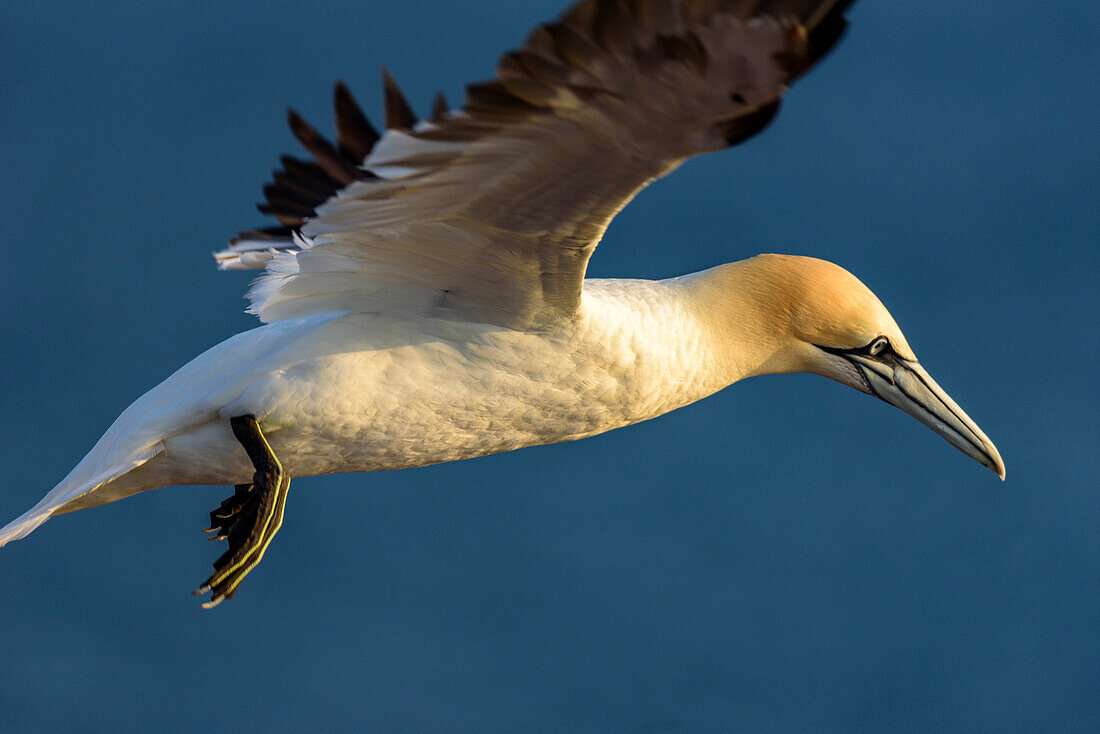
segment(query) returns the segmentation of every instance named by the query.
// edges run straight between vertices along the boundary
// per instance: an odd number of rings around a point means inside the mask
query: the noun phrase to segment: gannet
[[[464,107],[452,111],[440,98],[430,119],[419,122],[391,78],[385,75],[386,131],[380,138],[342,83],[335,86],[337,144],[330,143],[292,111],[289,125],[314,160],[284,157],[261,207],[281,226],[244,232],[215,257],[221,269],[265,269],[249,291],[250,309],[264,325],[237,335],[198,356],[125,410],[78,465],[33,508],[0,531],[0,546],[27,535],[53,515],[97,506],[167,485],[232,484],[235,493],[211,513],[211,532],[229,546],[197,593],[212,592],[206,608],[231,597],[261,558],[282,523],[291,477],[414,467],[589,436],[659,416],[751,376],[795,372],[818,373],[899,407],[1004,478],[1005,467],[993,443],[924,370],[889,312],[869,289],[842,267],[809,257],[767,254],[666,280],[585,279],[586,264],[612,218],[640,189],[691,157],[736,145],[763,129],[775,115],[785,90],[839,41],[849,0],[583,0],[500,60],[496,80],[469,86]]]

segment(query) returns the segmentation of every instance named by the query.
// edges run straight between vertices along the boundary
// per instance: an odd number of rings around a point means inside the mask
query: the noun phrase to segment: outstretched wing
[[[734,145],[761,130],[774,116],[786,86],[825,53],[841,35],[848,0],[582,0],[556,22],[536,28],[523,48],[503,56],[496,81],[470,86],[463,110],[417,123],[388,79],[387,131],[380,141],[342,87],[337,88],[338,145],[333,147],[292,114],[291,127],[317,160],[314,164],[284,158],[285,171],[267,191],[268,208],[287,229],[246,233],[220,258],[224,268],[266,264],[266,272],[250,290],[251,311],[267,322],[337,310],[444,315],[526,329],[576,314],[587,262],[613,216],[647,183],[667,173],[688,157]],[[286,249],[286,230],[297,230],[292,249]]]

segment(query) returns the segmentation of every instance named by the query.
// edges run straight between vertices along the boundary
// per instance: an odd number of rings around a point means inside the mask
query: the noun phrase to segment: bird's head
[[[756,372],[808,372],[820,374],[879,398],[909,413],[967,454],[1004,478],[1005,466],[996,448],[983,432],[921,366],[897,324],[878,298],[859,280],[839,266],[814,258],[779,255],[762,255],[745,262],[753,270],[749,281],[756,307],[772,321],[771,327],[783,335],[772,358]]]

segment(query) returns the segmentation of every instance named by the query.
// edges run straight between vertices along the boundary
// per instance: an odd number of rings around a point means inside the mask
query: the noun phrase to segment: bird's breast
[[[273,446],[292,475],[402,468],[460,459],[535,445],[577,439],[651,418],[693,401],[721,387],[708,372],[705,346],[690,320],[667,304],[615,292],[590,299],[581,317],[550,329],[526,332],[480,324],[426,320],[411,322],[352,315],[329,322],[296,350],[296,358],[256,379],[222,414],[254,413],[265,426]]]

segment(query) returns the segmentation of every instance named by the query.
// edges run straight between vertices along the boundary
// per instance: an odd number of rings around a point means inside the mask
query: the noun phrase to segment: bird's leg
[[[203,608],[211,608],[225,599],[231,598],[246,575],[260,562],[267,547],[281,526],[290,480],[263,434],[254,416],[246,415],[230,419],[234,435],[244,448],[256,471],[250,484],[235,485],[235,493],[211,513],[211,531],[218,531],[212,540],[228,539],[229,549],[214,562],[214,572],[195,593],[202,594],[211,591],[213,595],[210,601],[203,604]]]

